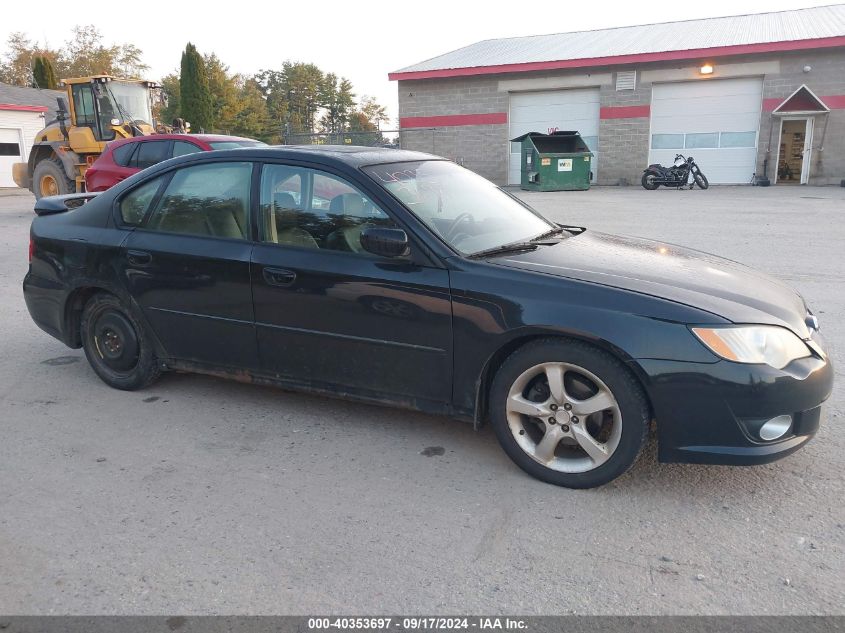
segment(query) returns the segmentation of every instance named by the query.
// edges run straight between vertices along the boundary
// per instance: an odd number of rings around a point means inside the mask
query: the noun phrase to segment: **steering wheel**
[[[463,212],[458,215],[452,222],[445,232],[444,238],[451,242],[456,235],[456,230],[460,225],[462,223],[468,220],[473,220],[473,215],[468,212]]]

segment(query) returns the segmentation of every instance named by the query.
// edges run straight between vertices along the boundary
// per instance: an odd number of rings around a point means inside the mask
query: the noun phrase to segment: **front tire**
[[[143,326],[123,304],[113,295],[102,293],[91,298],[85,306],[81,321],[81,336],[86,357],[94,371],[105,383],[114,388],[124,390],[136,390],[148,386],[159,377],[160,371],[153,350],[152,342]]]
[[[63,165],[58,159],[54,158],[44,159],[38,162],[33,171],[33,177],[32,186],[36,199],[40,200],[42,197],[74,193],[76,188],[75,183],[66,176]]]
[[[705,190],[709,188],[709,183],[705,175],[701,171],[696,171],[693,176],[695,183],[700,189]]]
[[[489,399],[492,426],[501,445],[510,458],[527,473],[545,482],[569,488],[590,488],[604,485],[626,472],[636,460],[644,444],[650,419],[648,403],[639,383],[626,367],[610,354],[581,341],[548,338],[531,342],[520,348],[505,360],[494,378]]]
[[[647,172],[643,174],[641,181],[642,186],[647,190],[656,190],[660,186],[659,183],[655,182],[656,178],[655,173]]]

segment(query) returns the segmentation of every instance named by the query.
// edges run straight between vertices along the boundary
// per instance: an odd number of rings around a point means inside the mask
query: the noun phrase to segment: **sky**
[[[181,52],[189,40],[203,53],[215,52],[234,72],[250,74],[266,68],[279,68],[284,60],[308,62],[352,80],[358,96],[370,95],[387,107],[393,126],[397,112],[397,85],[387,80],[387,73],[484,39],[595,29],[678,20],[804,8],[833,3],[822,0],[709,0],[705,2],[650,3],[626,1],[603,2],[599,0],[556,2],[429,0],[422,2],[373,3],[330,0],[299,2],[250,0],[245,2],[168,2],[161,0],[88,6],[92,9],[69,13],[67,1],[43,0],[36,2],[15,2],[6,7],[0,26],[0,47],[11,32],[22,31],[38,42],[56,48],[66,41],[74,24],[93,24],[102,32],[106,43],[133,43],[143,51],[143,59],[150,67],[146,79],[157,80],[178,68]],[[645,10],[649,6],[662,9],[652,14]],[[535,14],[528,13],[532,6],[538,8]]]

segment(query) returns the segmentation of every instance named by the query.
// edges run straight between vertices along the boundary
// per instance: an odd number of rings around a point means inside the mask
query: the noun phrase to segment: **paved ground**
[[[554,218],[609,231],[649,236],[714,252],[768,270],[798,287],[818,314],[840,371],[824,428],[806,449],[779,463],[750,469],[656,464],[653,446],[629,474],[601,490],[576,492],[545,485],[526,476],[503,455],[489,429],[477,433],[463,424],[425,415],[345,403],[198,376],[168,376],[145,392],[125,393],[109,389],[93,375],[80,351],[70,351],[32,325],[21,297],[32,199],[0,194],[0,593],[0,613],[306,613],[319,612],[713,614],[845,613],[845,548],[843,395],[845,284],[845,189],[771,187],[678,191],[605,188],[582,193],[530,194],[524,197]],[[424,456],[421,450],[443,446],[443,456]]]

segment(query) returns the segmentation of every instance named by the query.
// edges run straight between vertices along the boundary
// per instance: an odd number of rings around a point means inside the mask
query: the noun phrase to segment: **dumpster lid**
[[[511,139],[511,142],[520,142],[528,137],[563,137],[580,136],[579,131],[555,131],[553,134],[549,134],[538,132],[529,132],[515,138]]]

